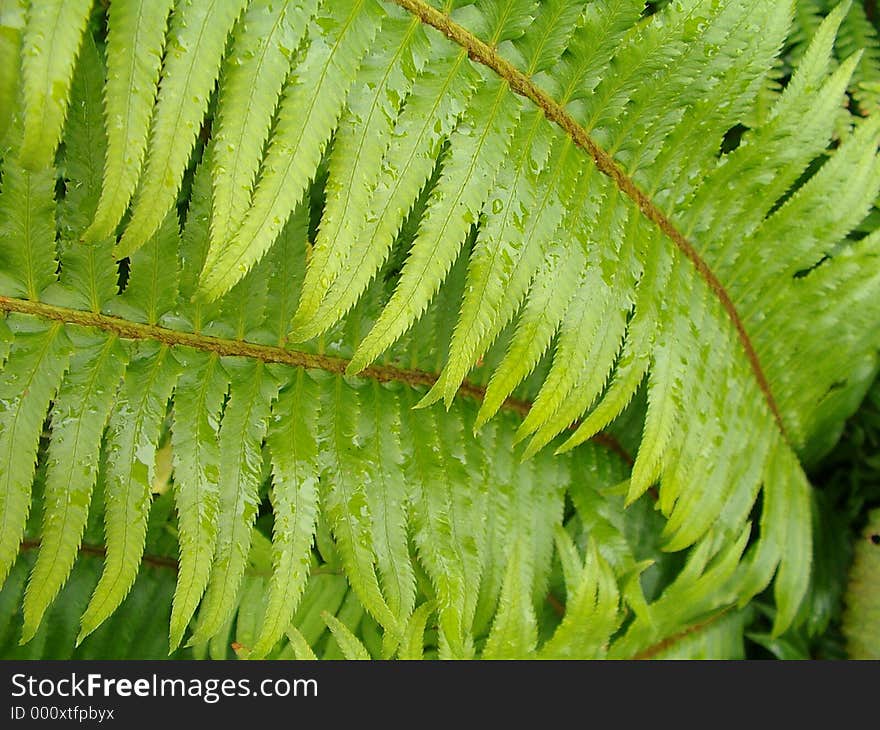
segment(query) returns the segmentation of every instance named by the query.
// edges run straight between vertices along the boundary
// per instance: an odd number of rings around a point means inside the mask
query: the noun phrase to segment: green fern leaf
[[[23,605],[24,619],[21,642],[25,643],[33,637],[47,609],[67,579],[76,557],[87,519],[92,493],[97,477],[101,440],[127,360],[127,353],[115,336],[100,338],[75,338],[77,348],[71,359],[69,375],[63,382],[53,403],[51,419],[51,437],[43,499],[43,512],[40,550],[30,578]]]
[[[324,618],[334,637],[338,643],[343,654],[344,658],[354,660],[367,660],[371,659],[369,652],[363,644],[351,630],[341,621],[336,617],[329,614],[325,613]]]
[[[698,624],[685,634],[678,637],[667,647],[662,647],[656,652],[651,654],[651,659],[678,660],[686,659],[713,660],[741,660],[746,658],[744,635],[745,625],[748,619],[748,612],[728,612],[718,618],[708,619],[703,624]]]
[[[12,126],[14,113],[16,109],[21,71],[20,62],[23,34],[25,28],[27,5],[26,0],[5,0],[0,6],[0,68],[5,69],[0,76],[0,145],[6,146],[8,142],[7,137]]]
[[[221,407],[228,388],[228,379],[216,355],[191,352],[185,354],[184,371],[179,381],[174,404],[172,427],[172,445],[174,457],[174,493],[178,516],[179,541],[181,546],[179,577],[172,611],[170,631],[170,647],[172,651],[179,645],[185,630],[207,586],[214,559],[218,528],[220,465],[220,448],[218,440]]]
[[[342,575],[324,574],[319,574],[312,577],[307,586],[291,626],[295,627],[310,646],[316,646],[321,638],[326,633],[327,627],[322,617],[322,613],[327,612],[335,616],[339,610],[349,589],[346,579]]]
[[[0,280],[11,296],[22,296],[32,300],[38,300],[45,289],[56,280],[57,262],[55,240],[55,210],[53,194],[55,182],[55,171],[50,166],[35,172],[28,172],[13,159],[5,160],[3,171],[3,189],[0,197]]]
[[[109,11],[107,50],[108,73],[105,99],[108,137],[102,194],[92,223],[84,235],[86,241],[97,241],[111,236],[122,218],[135,190],[146,150],[165,41],[166,22],[174,0],[123,0],[113,3]]]
[[[541,172],[559,171],[570,151],[570,144],[557,144],[541,113],[535,109],[521,122],[510,148],[519,153],[505,160],[498,175],[498,197],[484,207],[482,233],[469,261],[468,277],[472,284],[466,288],[459,318],[453,333],[448,360],[440,377],[422,404],[427,406],[442,396],[448,406],[469,371],[513,315],[539,263],[544,246],[554,230],[551,215],[561,216],[561,207],[555,197],[544,195],[539,208],[535,211],[542,178]],[[546,164],[552,147],[559,149],[560,157]],[[525,233],[521,239],[517,232],[521,230]]]
[[[0,75],[2,171],[0,186],[0,535],[0,650],[15,656],[161,655],[166,624],[174,657],[466,658],[742,656],[745,638],[788,652],[820,624],[804,619],[827,598],[827,540],[811,538],[814,510],[835,508],[812,496],[807,473],[835,443],[878,368],[880,308],[875,200],[880,192],[880,121],[865,113],[862,65],[874,55],[851,3],[682,0],[645,7],[639,0],[521,0],[230,2],[49,2],[25,12],[18,0],[0,1],[0,55],[16,61]],[[40,48],[38,34],[54,27],[65,37],[55,58]],[[43,71],[55,81],[55,97],[33,80]],[[191,644],[178,649],[197,612]]]
[[[8,324],[5,314],[4,316],[0,321],[0,367],[4,366],[10,351],[14,337],[13,333]]]
[[[859,66],[853,78],[854,94],[864,115],[876,110],[880,101],[880,47],[880,33],[869,17],[867,6],[852,2],[846,17],[842,23],[836,45],[842,56],[846,57],[863,50],[866,58]]]
[[[613,378],[599,404],[589,412],[575,432],[559,449],[557,453],[563,453],[593,437],[612,422],[631,401],[646,375],[651,364],[649,353],[654,346],[658,322],[660,318],[658,294],[666,289],[671,261],[665,257],[646,257],[646,263],[639,282],[639,289],[632,316],[628,324],[628,334],[617,362]],[[639,496],[642,492],[639,487],[634,487],[630,495]],[[648,246],[655,242],[649,237]]]
[[[489,504],[493,514],[489,543],[484,559],[485,579],[481,591],[475,624],[477,630],[494,616],[483,653],[485,657],[520,658],[531,653],[537,644],[537,607],[543,603],[547,594],[547,576],[550,572],[553,550],[553,529],[562,522],[563,491],[571,475],[564,465],[555,463],[550,455],[544,455],[538,460],[519,465],[508,455],[513,453],[511,428],[498,429],[491,460],[487,462],[487,477],[492,487]]]
[[[254,269],[254,276],[241,281],[220,301],[220,311],[213,326],[208,330],[213,334],[220,334],[239,340],[260,341],[264,339],[264,327],[267,314],[269,280],[269,268],[273,259],[266,257]]]
[[[244,5],[244,0],[200,2],[196,0],[183,0],[172,15],[163,65],[162,80],[153,114],[145,167],[133,208],[131,218],[115,251],[117,259],[131,255],[153,237],[174,205],[188,160],[199,131],[211,91],[217,78],[227,38]],[[155,39],[145,39],[146,47],[153,50]],[[130,47],[124,50],[129,61],[134,50]],[[130,154],[137,156],[138,151],[136,147]]]
[[[376,450],[371,460],[382,466],[367,495],[370,513],[373,519],[372,533],[380,581],[388,606],[396,618],[398,628],[406,625],[416,603],[415,580],[409,551],[407,501],[409,495],[403,465],[404,459],[401,446],[402,430],[399,414],[399,399],[394,391],[373,382],[363,395],[361,437]]]
[[[173,326],[201,333],[205,326],[216,320],[220,312],[220,302],[206,304],[194,298],[198,284],[198,278],[202,268],[209,243],[212,196],[211,161],[214,146],[209,146],[193,174],[191,197],[180,240],[180,269],[178,299],[176,308],[177,324],[170,322]]]
[[[800,546],[810,544],[810,534],[802,523],[789,523],[778,514],[778,510],[790,510],[809,525],[810,505],[810,495],[805,481],[794,481],[785,470],[785,451],[783,447],[767,461],[771,471],[764,476],[765,483],[769,485],[765,493],[767,503],[761,524],[761,540],[753,551],[750,562],[744,569],[741,604],[765,588],[778,566],[776,597],[781,601],[774,629],[774,635],[778,635],[790,622],[797,610],[801,597],[806,590],[811,560],[811,551]]]
[[[417,418],[411,407],[403,410],[407,467],[414,493],[410,498],[413,510],[414,540],[420,559],[434,586],[443,655],[462,658],[472,655],[473,651],[470,627],[474,619],[482,569],[481,559],[486,539],[482,519],[486,504],[486,489],[481,483],[480,474],[469,470],[465,455],[459,445],[463,428],[459,413],[452,411],[453,417],[439,423],[429,414]],[[415,399],[409,394],[403,405],[413,406]]]
[[[480,76],[466,63],[467,55],[463,50],[436,57],[436,53],[431,54],[435,59],[413,85],[409,100],[399,117],[384,160],[394,161],[393,166],[383,165],[362,227],[335,280],[327,276],[324,299],[310,320],[304,322],[305,312],[294,319],[295,327],[290,336],[295,341],[305,340],[326,330],[329,322],[335,322],[353,307],[387,257],[407,213],[413,206],[422,188],[430,178],[445,137],[453,128],[460,114],[460,106],[467,104]]]
[[[265,655],[286,630],[305,589],[311,569],[310,550],[313,541],[318,510],[318,443],[313,429],[318,417],[320,396],[317,385],[304,370],[299,369],[281,393],[274,407],[267,438],[267,444],[272,457],[273,477],[272,501],[274,512],[273,545],[273,570],[266,611],[260,634],[253,651],[256,656]]]
[[[278,98],[287,76],[291,58],[294,54],[318,5],[317,0],[304,3],[252,1],[233,32],[232,47],[225,64],[218,104],[215,150],[212,161],[213,183],[212,245],[219,248],[231,238],[250,204],[253,184]]]
[[[432,603],[423,603],[414,610],[406,627],[398,652],[398,659],[405,660],[420,660],[424,658],[425,633],[427,622],[433,610]]]
[[[357,658],[366,659],[370,658],[369,651],[358,637],[362,630],[362,622],[368,619],[364,609],[355,592],[350,590],[346,595],[335,617],[336,621],[334,625],[340,631],[336,632],[328,626],[328,613],[322,612],[322,620],[331,630],[323,643],[322,658],[332,660],[337,660],[349,658]]]
[[[112,614],[128,593],[136,577],[144,545],[151,500],[151,489],[159,431],[179,370],[168,348],[149,348],[132,358],[108,425],[105,449],[105,526],[107,554],[104,570],[81,620],[81,628],[77,643],[81,642]]]
[[[537,644],[537,622],[528,584],[524,582],[521,566],[527,547],[519,540],[513,543],[510,554],[510,558],[499,598],[498,610],[481,657],[488,659],[507,659],[520,658],[532,652]]]
[[[611,568],[598,551],[595,541],[591,540],[588,546],[586,560],[581,560],[569,535],[559,527],[556,532],[556,539],[565,578],[567,599],[565,616],[549,641],[542,647],[541,656],[545,658],[566,659],[596,659],[605,655],[609,641],[621,622],[619,607],[620,598],[615,578]]]
[[[346,383],[340,375],[324,380],[323,394],[326,399],[321,408],[319,437],[327,445],[321,456],[321,501],[328,516],[349,581],[366,608],[387,630],[398,631],[398,619],[388,604],[380,587],[376,569],[376,558],[370,502],[366,494],[366,485],[377,481],[375,471],[385,466],[362,458],[364,444],[359,422],[360,404],[360,390]]]
[[[311,250],[308,243],[309,210],[307,206],[301,205],[293,213],[279,236],[279,240],[273,248],[269,258],[270,278],[268,289],[266,329],[269,333],[267,342],[282,347],[287,344],[289,326],[297,305],[306,268],[306,260]]]
[[[133,256],[130,263],[129,281],[123,293],[112,302],[111,311],[129,319],[150,324],[157,324],[164,314],[172,310],[177,299],[178,283],[177,252],[180,242],[176,215],[172,212],[165,220],[160,228],[144,247]]]
[[[672,583],[666,587],[661,596],[648,605],[642,599],[642,612],[638,613],[623,635],[615,638],[608,650],[608,658],[637,657],[642,652],[654,646],[665,637],[675,636],[699,619],[719,610],[727,609],[727,596],[713,589],[720,585],[725,586],[735,573],[749,536],[747,530],[719,549],[719,540],[714,536],[698,544],[682,570]],[[632,597],[627,597],[630,604],[635,603]]]
[[[214,299],[229,290],[269,248],[302,195],[336,124],[352,82],[352,78],[380,25],[384,12],[376,0],[347,0],[333,4],[312,25],[310,43],[297,78],[288,84],[281,99],[279,113],[280,123],[273,136],[264,160],[261,177],[254,192],[251,206],[237,230],[221,243],[213,244],[208,255],[199,288],[206,299]],[[330,73],[331,69],[345,70],[344,74]]]
[[[311,254],[299,304],[292,327],[295,340],[310,339],[312,330],[307,328],[322,322],[314,316],[328,287],[340,274],[343,263],[367,220],[370,195],[382,171],[381,162],[393,139],[394,124],[412,87],[415,76],[422,71],[429,53],[428,41],[417,20],[395,15],[387,18],[383,25],[383,35],[388,36],[387,51],[373,59],[367,59],[359,74],[335,138],[328,165],[327,199],[321,225]]]
[[[394,294],[371,331],[359,346],[348,369],[352,374],[361,371],[411,326],[423,311],[455,260],[470,226],[475,224],[512,138],[521,112],[520,103],[509,98],[510,92],[505,83],[489,78],[474,96],[460,126],[450,140],[451,151],[409,254]]]
[[[293,649],[296,659],[300,661],[313,660],[318,660],[314,652],[298,629],[294,626],[290,626],[286,631],[287,636]]]
[[[475,429],[481,428],[491,417],[495,415],[507,399],[537,365],[550,343],[565,314],[565,308],[576,290],[584,263],[583,255],[577,244],[563,236],[563,244],[571,254],[570,259],[564,255],[546,259],[542,264],[535,278],[505,356],[492,375],[475,423]]]
[[[73,81],[71,102],[64,133],[64,154],[63,165],[66,188],[65,198],[58,204],[58,226],[64,251],[64,263],[59,278],[59,287],[46,292],[46,299],[55,304],[98,312],[117,294],[118,269],[110,253],[112,241],[108,239],[90,244],[79,243],[77,239],[90,224],[101,194],[101,173],[105,160],[107,140],[104,124],[102,99],[105,70],[101,56],[92,36],[87,34],[83,42]]]
[[[10,352],[10,362],[6,365],[0,391],[0,527],[0,580],[5,579],[17,555],[31,501],[31,486],[33,481],[39,440],[47,410],[67,367],[71,347],[62,327],[58,323],[42,329],[28,329],[25,321],[25,327],[16,332]]]
[[[224,363],[231,377],[229,400],[225,407],[219,435],[219,514],[214,561],[208,586],[200,608],[198,622],[191,643],[196,644],[208,639],[221,629],[224,623],[232,614],[251,546],[253,525],[258,509],[258,491],[262,473],[261,444],[267,429],[271,403],[276,396],[278,385],[262,363]]]
[[[24,134],[21,146],[20,160],[26,169],[34,171],[51,166],[61,137],[76,60],[88,20],[91,7],[91,0],[49,0],[30,5],[22,46],[22,81],[24,104]]]
[[[534,435],[525,452],[526,457],[533,455],[589,408],[602,392],[608,372],[623,339],[630,302],[627,298],[632,281],[616,282],[609,286],[602,281],[600,263],[586,277],[570,306],[566,318],[561,324],[552,366],[533,406],[518,432],[519,440],[534,431]],[[586,291],[592,293],[588,304],[581,298]],[[597,310],[605,313],[601,320],[595,316]],[[605,209],[613,209],[614,205],[609,202]],[[594,368],[587,368],[591,362],[596,364]],[[608,237],[613,237],[615,233],[609,232]]]

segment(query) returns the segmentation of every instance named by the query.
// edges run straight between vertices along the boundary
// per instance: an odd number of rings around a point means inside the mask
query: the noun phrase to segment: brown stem
[[[21,313],[63,323],[96,328],[113,333],[124,339],[156,341],[172,347],[185,347],[215,353],[221,356],[238,356],[297,367],[322,370],[337,374],[345,374],[349,359],[309,353],[237,340],[231,340],[129,321],[120,318],[88,311],[70,309],[40,302],[0,296],[0,311]],[[420,370],[399,368],[385,365],[376,365],[365,368],[357,377],[369,378],[383,382],[395,381],[414,386],[431,386],[436,382],[438,375]],[[593,437],[594,442],[614,452],[629,464],[633,463],[632,457],[610,434],[600,433]],[[523,416],[530,410],[531,402],[508,397],[502,407]],[[458,393],[481,401],[485,396],[485,388],[465,381],[459,389]]]
[[[565,606],[553,592],[548,592],[546,596],[546,600],[554,612],[561,618],[565,615]]]
[[[156,567],[171,569],[176,572],[178,569],[178,562],[175,558],[157,555],[144,554],[141,559],[141,563]],[[99,545],[94,545],[83,543],[78,548],[80,553],[93,556],[102,557],[106,557],[106,547]],[[36,550],[40,548],[41,542],[39,539],[24,539],[20,544],[20,551]]]

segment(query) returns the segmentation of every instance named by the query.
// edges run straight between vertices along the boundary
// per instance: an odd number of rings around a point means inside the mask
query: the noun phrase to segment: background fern
[[[554,0],[251,2],[113,0],[107,9],[81,0],[4,0],[0,14],[2,175],[0,195],[0,571],[5,653],[41,656],[208,656],[464,658],[740,657],[757,647],[781,657],[805,654],[838,623],[848,541],[872,499],[811,487],[805,475],[832,449],[877,371],[878,279],[877,36],[866,9],[848,3],[682,0],[670,3]],[[874,595],[861,587],[875,564],[870,537],[858,551],[844,633],[863,655]],[[163,607],[138,624],[144,604]]]

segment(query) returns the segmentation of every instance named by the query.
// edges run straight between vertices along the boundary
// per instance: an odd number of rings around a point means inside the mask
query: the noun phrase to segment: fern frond
[[[404,411],[408,473],[415,492],[410,498],[413,511],[413,539],[423,565],[433,584],[441,638],[445,645],[444,652],[453,657],[466,657],[473,653],[469,629],[474,617],[482,570],[481,557],[485,540],[481,516],[485,513],[486,497],[484,488],[475,489],[457,444],[462,425],[458,418],[444,420],[442,434],[432,414],[419,418],[412,409],[416,399],[404,400]]]
[[[345,624],[336,617],[329,614],[325,613],[324,618],[334,637],[338,643],[344,658],[354,660],[368,660],[371,658],[367,649]]]
[[[252,184],[262,157],[263,148],[278,98],[288,74],[291,59],[296,52],[309,21],[317,9],[317,0],[302,4],[289,2],[279,3],[253,2],[248,6],[233,32],[232,47],[224,65],[215,134],[215,151],[212,161],[213,191],[212,241],[214,247],[220,247],[234,234],[237,223],[247,211],[251,201]]]
[[[513,96],[508,86],[500,79],[490,77],[485,79],[470,101],[448,142],[450,149],[409,253],[395,291],[372,330],[360,344],[348,372],[358,372],[401,336],[422,313],[456,259],[470,226],[476,224],[515,132],[523,109],[522,100]],[[528,15],[530,3],[488,3],[497,13],[494,24],[491,12],[487,20],[492,45],[509,36],[515,38],[522,32],[515,24]],[[503,200],[491,204],[498,210]],[[538,55],[542,50],[539,46],[532,51]]]
[[[131,257],[128,283],[121,295],[113,300],[109,309],[126,318],[150,324],[157,324],[165,314],[171,311],[176,303],[178,287],[177,250],[180,244],[177,217],[173,212],[166,217],[161,227],[141,250]]]
[[[175,203],[189,157],[197,138],[212,89],[218,76],[227,38],[244,5],[244,0],[200,2],[196,0],[183,0],[172,15],[164,55],[162,77],[152,118],[145,165],[129,222],[115,250],[117,258],[131,256],[155,234]],[[155,38],[144,38],[148,56],[154,55]],[[121,49],[130,63],[134,48]],[[102,231],[106,236],[118,221],[114,221]],[[166,6],[151,4],[154,11],[162,12]],[[151,68],[144,75],[144,84],[153,73]],[[139,156],[136,146],[131,155]],[[131,165],[122,154],[127,167]]]
[[[841,26],[839,36],[836,44],[841,56],[847,57],[856,52],[864,52],[864,59],[853,76],[854,94],[862,113],[866,115],[876,110],[880,101],[880,32],[867,16],[867,6],[854,2]]]
[[[198,286],[198,277],[203,266],[210,238],[211,205],[212,201],[211,160],[214,146],[209,146],[193,174],[191,195],[181,236],[179,255],[180,273],[176,311],[177,327],[199,332],[216,320],[220,313],[220,302],[207,304],[199,301],[194,297]]]
[[[221,469],[220,446],[218,439],[221,411],[229,382],[217,355],[186,351],[183,372],[177,387],[171,428],[174,463],[174,491],[181,551],[178,587],[175,593],[171,619],[170,644],[172,651],[178,647],[185,630],[207,586],[212,569],[217,540]]]
[[[601,278],[602,261],[593,268],[588,261],[589,272],[584,278],[560,326],[552,366],[533,406],[518,432],[518,439],[535,432],[524,455],[529,456],[535,453],[584,412],[602,392],[608,372],[623,339],[627,316],[631,306],[629,299],[632,283],[625,272],[620,275],[623,280],[607,284]],[[619,211],[612,201],[607,201],[608,222],[604,215],[596,234],[612,240],[620,235],[620,229],[628,224],[624,219],[613,220]],[[606,368],[588,368],[589,362],[606,364]],[[619,253],[624,260],[632,254],[624,250]],[[583,297],[588,291],[590,299],[585,301]]]
[[[511,547],[510,561],[507,567],[498,600],[498,610],[484,648],[482,656],[487,659],[510,659],[525,656],[533,651],[537,643],[537,623],[534,608],[531,603],[529,586],[520,569],[527,548],[522,541],[516,540]]]
[[[745,658],[745,625],[748,620],[748,612],[739,611],[717,614],[679,636],[667,646],[658,647],[658,651],[651,654],[650,658],[673,660],[689,659],[712,660],[740,660]]]
[[[48,0],[50,1],[30,4],[22,42],[22,86],[24,102],[24,128],[20,156],[22,164],[28,170],[37,170],[50,166],[61,138],[76,60],[89,17],[92,0]]]
[[[340,575],[326,574],[320,574],[311,578],[293,620],[293,625],[309,646],[316,645],[326,633],[327,626],[323,618],[324,612],[335,616],[342,606],[346,595],[350,589],[344,577]]]
[[[301,323],[320,322],[314,315],[329,286],[337,277],[357,236],[369,217],[370,196],[382,170],[381,161],[393,139],[394,125],[404,103],[414,101],[408,98],[415,77],[422,72],[429,54],[428,40],[418,20],[395,16],[388,17],[383,25],[389,40],[388,51],[375,58],[368,58],[359,74],[337,131],[329,159],[325,209],[315,243],[311,253],[293,328],[297,332]],[[295,339],[308,339],[309,335],[297,333]]]
[[[405,217],[417,199],[420,191],[431,176],[445,136],[452,130],[460,113],[459,105],[465,105],[476,87],[478,74],[468,65],[464,51],[450,52],[440,45],[431,55],[432,61],[414,83],[407,103],[399,117],[383,160],[394,161],[393,167],[383,163],[362,225],[352,222],[351,227],[357,236],[346,258],[341,257],[341,269],[335,278],[328,271],[321,289],[325,290],[323,304],[307,320],[308,311],[296,314],[291,339],[301,341],[320,334],[352,308],[388,255]],[[348,215],[364,216],[362,212],[349,209]]]
[[[295,658],[300,661],[309,660],[317,660],[317,657],[312,649],[305,640],[303,636],[296,627],[292,626],[287,629],[286,633],[294,652]]]
[[[167,654],[164,638],[174,581],[174,573],[165,566],[146,566],[141,570],[129,596],[112,618],[75,648],[73,640],[78,630],[78,618],[87,602],[90,588],[97,580],[101,570],[101,557],[97,555],[82,555],[75,564],[70,579],[59,598],[52,606],[38,633],[27,644],[20,646],[16,644],[22,621],[3,605],[0,609],[11,618],[0,635],[0,644],[5,657],[20,659],[52,657],[56,659],[80,659],[146,657],[159,660]],[[13,575],[0,592],[1,604],[20,604],[26,576],[33,563],[33,552],[23,553]]]
[[[720,584],[723,588],[734,574],[749,537],[748,529],[719,549],[719,539],[714,535],[702,541],[690,555],[682,571],[664,591],[660,597],[649,604],[644,602],[644,596],[639,596],[640,600],[628,599],[635,606],[641,605],[641,611],[637,610],[634,621],[628,626],[624,634],[616,638],[609,647],[608,658],[635,657],[662,641],[664,637],[676,636],[688,627],[714,611],[723,610],[729,605],[729,596],[736,591],[731,588],[727,597],[716,589]]]
[[[111,236],[122,218],[135,190],[146,150],[165,44],[166,22],[174,0],[122,0],[113,4],[109,11],[107,50],[108,69],[105,98],[108,140],[101,197],[92,223],[84,235],[85,240],[94,241]]]
[[[200,290],[207,299],[214,299],[229,290],[271,246],[289,215],[299,201],[320,158],[324,147],[336,125],[355,73],[383,18],[385,12],[375,0],[347,0],[323,9],[321,17],[312,23],[309,45],[297,76],[289,82],[283,93],[278,114],[280,122],[272,137],[262,165],[262,174],[253,194],[252,202],[238,229],[221,242],[214,243],[209,251],[200,283]]]
[[[273,538],[273,570],[265,616],[254,653],[259,656],[267,653],[284,632],[307,584],[311,566],[310,555],[318,512],[319,487],[318,480],[318,441],[314,430],[320,407],[318,385],[300,368],[282,390],[274,407],[266,443],[272,458],[273,474],[272,500],[274,515]]]
[[[58,206],[57,222],[64,254],[64,265],[60,271],[58,284],[45,292],[45,298],[55,304],[99,312],[117,293],[118,268],[109,252],[113,242],[109,238],[93,243],[79,243],[78,239],[91,222],[101,195],[102,175],[107,149],[107,139],[103,116],[102,94],[105,76],[104,64],[93,37],[87,34],[83,42],[72,86],[72,97],[64,134],[64,153],[62,161],[66,194]]]
[[[97,479],[101,441],[127,361],[127,352],[116,337],[112,335],[101,338],[86,337],[75,340],[77,348],[71,359],[69,375],[63,382],[53,402],[51,421],[51,435],[43,497],[43,511],[40,549],[29,580],[23,606],[24,616],[22,644],[34,636],[47,609],[67,579],[73,566],[86,523],[93,488]]]
[[[383,466],[367,495],[373,523],[373,544],[376,552],[377,566],[384,595],[399,627],[407,623],[416,603],[415,581],[408,543],[408,491],[404,473],[404,456],[402,450],[402,430],[399,399],[395,392],[374,382],[364,394],[364,413],[366,422],[361,425],[361,438],[375,448],[373,460]]]
[[[545,455],[516,469],[503,455],[511,452],[510,431],[499,431],[492,462],[487,467],[488,475],[494,484],[492,497],[496,519],[494,527],[494,549],[487,563],[487,576],[495,574],[480,598],[484,607],[495,608],[495,614],[483,651],[484,657],[513,658],[529,655],[537,645],[537,607],[544,601],[547,589],[545,577],[550,571],[553,549],[553,525],[561,525],[563,510],[563,493],[557,488],[573,476],[562,471],[568,465],[555,464],[551,456]],[[482,618],[478,612],[477,622]]]
[[[2,165],[0,207],[0,578],[0,606],[21,611],[21,639],[51,647],[48,614],[79,635],[84,654],[120,615],[161,596],[172,651],[212,657],[603,657],[739,655],[753,597],[774,595],[772,642],[803,618],[815,550],[808,468],[832,445],[878,367],[878,236],[873,208],[880,190],[880,121],[844,108],[866,60],[849,4],[807,12],[792,2],[680,0],[646,14],[637,0],[448,0],[113,2],[108,12],[83,1],[35,3],[26,17],[14,0],[0,14],[0,53],[23,56],[0,80]],[[153,548],[177,581],[137,577]],[[42,51],[40,35],[55,28],[61,43],[55,55]],[[787,28],[795,13],[805,24],[793,47]],[[70,589],[71,610],[56,612],[56,596]]]
[[[499,203],[485,208],[483,231],[469,260],[468,278],[473,283],[466,287],[459,318],[452,337],[447,365],[423,403],[427,405],[442,397],[448,405],[468,373],[514,315],[539,265],[547,243],[562,217],[564,203],[555,195],[555,182],[570,159],[572,144],[551,133],[539,111],[532,111],[529,120],[521,123],[510,149],[522,152],[505,160],[498,176],[500,188]],[[524,230],[522,239],[515,233]],[[545,191],[538,202],[539,191]]]
[[[179,373],[179,367],[168,347],[146,347],[131,358],[108,424],[104,450],[105,476],[105,524],[107,555],[101,578],[82,617],[78,643],[98,627],[122,602],[135,580],[144,546],[151,501],[150,492],[154,474],[156,449],[160,427],[165,415],[166,407]]]
[[[355,658],[364,659],[370,659],[369,651],[356,636],[362,632],[362,624],[369,619],[353,591],[348,591],[335,617],[336,622],[330,621],[339,631],[334,632],[333,628],[328,626],[330,632],[324,641],[323,652],[323,657],[330,660],[351,659]],[[321,618],[328,624],[328,614],[324,613]],[[349,640],[355,638],[354,642]]]
[[[17,330],[0,385],[0,527],[0,578],[5,579],[17,554],[31,502],[31,491],[40,436],[50,401],[55,395],[68,364],[71,345],[63,328],[58,324],[34,328],[33,323],[13,321],[13,325]]]
[[[277,393],[278,384],[262,363],[225,363],[230,376],[229,397],[225,407],[219,434],[219,515],[216,540],[216,550],[209,583],[199,613],[198,625],[190,643],[198,643],[214,635],[231,614],[244,571],[251,546],[253,524],[259,507],[258,493],[262,472],[261,444],[267,430],[271,404]]]
[[[50,166],[34,172],[27,171],[14,157],[5,160],[3,171],[3,188],[0,194],[0,267],[4,288],[11,296],[23,296],[31,300],[38,300],[46,288],[56,280],[57,258],[55,239],[55,207],[54,202],[55,168]]]
[[[26,25],[27,9],[26,0],[5,0],[0,7],[0,66],[4,71],[0,76],[0,145],[8,146],[8,135],[13,123],[13,119],[16,108],[21,74],[20,62],[23,34]]]
[[[423,603],[413,611],[406,629],[398,651],[398,658],[402,660],[420,660],[424,658],[425,633],[427,622],[434,607],[429,603]]]
[[[267,302],[267,319],[264,324],[267,331],[267,343],[283,347],[288,341],[288,330],[302,290],[306,267],[306,262],[313,250],[308,241],[309,217],[309,207],[302,203],[289,218],[271,254],[270,265],[271,269]]]
[[[4,315],[3,319],[0,319],[0,366],[5,365],[9,353],[11,349],[13,338],[13,333],[8,324],[6,315]]]
[[[542,647],[541,656],[548,658],[600,658],[606,653],[609,640],[619,626],[620,619],[618,605],[620,598],[615,578],[609,565],[599,553],[594,540],[590,541],[585,561],[581,560],[569,535],[559,527],[555,536],[564,573],[567,597],[567,608],[565,617],[548,642]]]
[[[547,257],[543,262],[533,281],[516,327],[515,333],[509,344],[504,358],[492,374],[483,403],[475,423],[475,428],[479,428],[495,415],[502,405],[536,367],[549,346],[565,314],[565,308],[572,299],[580,281],[584,261],[583,252],[577,243],[563,234],[563,245],[571,257],[561,256]]]
[[[321,409],[321,439],[330,447],[323,452],[321,498],[340,552],[340,556],[353,589],[358,593],[365,607],[389,631],[399,631],[398,618],[389,606],[380,586],[376,565],[377,559],[370,504],[366,491],[366,485],[377,481],[375,472],[380,469],[398,470],[400,465],[376,463],[361,456],[366,446],[359,421],[361,393],[359,388],[349,387],[338,374],[332,378],[324,389],[325,399]],[[401,477],[391,476],[397,481]]]
[[[509,91],[504,84],[493,79],[488,79],[474,95],[449,143],[451,148],[440,178],[432,193],[428,206],[394,294],[374,327],[360,345],[348,371],[355,374],[360,371],[406,331],[422,313],[437,288],[433,283],[444,278],[456,259],[470,226],[475,224],[513,135],[520,112],[519,105],[508,98]]]

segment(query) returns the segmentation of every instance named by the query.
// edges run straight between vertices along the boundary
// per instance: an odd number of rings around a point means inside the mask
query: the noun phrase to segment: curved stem
[[[632,200],[645,217],[656,225],[690,261],[721,304],[733,325],[759,387],[783,436],[789,440],[781,414],[753,344],[746,330],[742,319],[726,289],[693,245],[646,193],[640,189],[608,152],[600,147],[566,109],[488,44],[478,38],[445,14],[421,0],[389,0],[419,18],[423,23],[436,29],[450,40],[465,49],[472,60],[490,69],[504,79],[512,91],[530,100],[540,108],[546,118],[561,128],[577,146],[589,154],[599,171],[611,179],[620,191]]]

